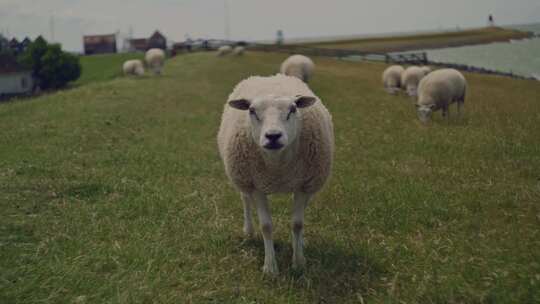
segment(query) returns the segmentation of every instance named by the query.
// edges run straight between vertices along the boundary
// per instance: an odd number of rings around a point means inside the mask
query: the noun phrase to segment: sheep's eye
[[[256,112],[253,108],[249,108],[249,112],[251,116],[252,115],[258,120],[260,120],[256,113]]]
[[[297,110],[295,106],[292,106],[290,109],[290,110],[287,116],[287,120],[290,118],[291,114],[296,113]]]

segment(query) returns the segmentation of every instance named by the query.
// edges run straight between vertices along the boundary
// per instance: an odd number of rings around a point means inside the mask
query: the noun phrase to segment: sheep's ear
[[[233,108],[240,110],[246,110],[250,108],[251,103],[249,100],[245,99],[239,99],[235,100],[232,100],[228,102],[229,106],[230,106]]]
[[[316,102],[316,98],[311,96],[305,96],[297,95],[296,98],[295,103],[298,108],[304,108],[308,107],[312,105]]]

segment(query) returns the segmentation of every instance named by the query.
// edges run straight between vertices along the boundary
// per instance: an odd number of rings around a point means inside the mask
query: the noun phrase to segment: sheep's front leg
[[[457,113],[459,118],[463,117],[462,116],[462,107],[464,103],[464,101],[462,100],[458,100],[457,105]]]
[[[304,243],[303,239],[304,219],[305,209],[307,206],[309,201],[313,195],[308,193],[300,192],[294,192],[294,200],[292,222],[292,238],[293,256],[292,258],[293,268],[297,269],[305,267],[305,259],[303,251],[303,247]]]
[[[244,210],[244,222],[243,231],[248,238],[250,238],[254,236],[254,230],[252,220],[252,215],[251,211],[253,203],[253,199],[252,198],[249,194],[245,193],[241,193],[241,197],[243,202]]]
[[[265,253],[263,272],[272,275],[276,275],[279,273],[277,263],[275,256],[274,243],[273,244],[272,231],[273,228],[271,214],[268,204],[268,201],[266,195],[257,191],[252,194],[252,196],[256,204],[259,220],[263,236]]]

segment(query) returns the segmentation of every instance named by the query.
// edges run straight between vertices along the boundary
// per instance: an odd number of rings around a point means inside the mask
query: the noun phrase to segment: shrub
[[[29,47],[25,53],[20,57],[20,62],[26,66],[31,67],[41,89],[55,89],[65,87],[69,81],[73,81],[79,78],[81,73],[81,67],[78,56],[62,51],[60,44],[48,44],[43,38],[38,37]]]

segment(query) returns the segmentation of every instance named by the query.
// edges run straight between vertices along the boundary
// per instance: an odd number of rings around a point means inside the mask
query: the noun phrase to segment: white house
[[[18,71],[5,73],[0,70],[0,96],[22,95],[31,94],[33,90],[34,86],[34,80],[31,71]]]
[[[18,95],[28,95],[32,94],[36,85],[31,70],[21,68],[17,63],[15,59],[8,56],[0,56],[0,98],[5,98]]]

